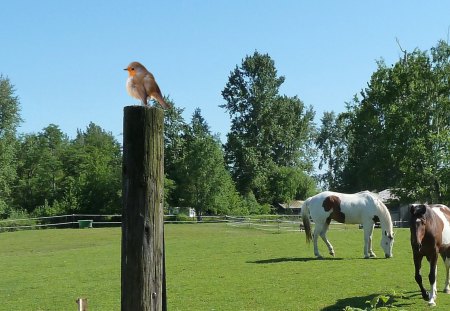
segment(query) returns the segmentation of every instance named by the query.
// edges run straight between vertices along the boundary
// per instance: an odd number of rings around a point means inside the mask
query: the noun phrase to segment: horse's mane
[[[392,221],[391,216],[388,209],[384,203],[378,198],[373,195],[372,195],[374,202],[377,206],[379,211],[380,211],[380,215],[378,215],[380,219],[381,224],[383,225],[383,221],[387,226],[388,232],[389,234],[393,233],[393,225]]]

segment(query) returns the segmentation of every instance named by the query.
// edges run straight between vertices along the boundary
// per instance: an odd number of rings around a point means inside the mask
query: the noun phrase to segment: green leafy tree
[[[65,174],[63,168],[62,156],[69,144],[69,139],[56,125],[52,124],[45,128],[39,134],[30,134],[24,135],[21,139],[18,156],[19,163],[17,171],[19,178],[17,184],[16,204],[30,212],[34,211],[38,206],[52,206],[54,202],[60,200],[64,192],[64,184]]]
[[[222,94],[226,102],[223,106],[231,116],[231,129],[227,136],[227,141],[225,145],[225,158],[240,193],[246,195],[252,191],[259,203],[272,203],[275,194],[271,192],[270,177],[275,166],[299,167],[306,172],[312,172],[312,153],[311,143],[315,130],[313,122],[314,113],[311,108],[306,108],[302,102],[296,97],[281,96],[278,91],[284,80],[284,76],[278,76],[274,62],[269,55],[256,52],[251,56],[247,56],[242,62],[241,67],[237,66],[231,73]]]
[[[75,184],[72,190],[78,193],[78,204],[80,212],[94,213],[116,213],[120,212],[121,208],[120,200],[121,196],[121,173],[122,157],[119,144],[111,133],[107,132],[94,123],[90,123],[84,132],[79,130],[76,138],[73,143],[74,147],[82,152],[75,154],[78,158],[67,159],[68,163],[74,163],[78,166],[71,176]]]
[[[9,79],[0,75],[0,217],[6,217],[11,209],[12,199],[12,186],[16,177],[16,169],[17,163],[15,155],[17,138],[16,137],[17,128],[21,121],[20,114],[20,107],[18,97],[14,95],[15,90]]]
[[[270,182],[272,189],[272,193],[276,194],[272,201],[277,202],[289,202],[296,198],[306,198],[314,195],[316,191],[316,187],[314,179],[305,174],[305,172],[299,168],[295,167],[288,167],[277,167],[273,172],[270,178],[271,182]]]
[[[26,134],[21,137],[18,152],[18,175],[14,200],[16,206],[26,210],[31,214],[38,216],[48,216],[67,213],[120,213],[121,177],[121,155],[120,146],[111,133],[105,131],[92,122],[85,131],[79,130],[75,139],[71,141],[56,125],[51,124],[37,134]]]

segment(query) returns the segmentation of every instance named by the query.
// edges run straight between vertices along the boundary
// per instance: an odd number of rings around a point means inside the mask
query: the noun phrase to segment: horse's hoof
[[[435,305],[437,304],[433,301],[429,302],[428,301],[428,306],[433,307],[437,306]]]
[[[335,253],[334,252],[330,252],[329,254],[334,257],[335,257]]]
[[[449,294],[450,294],[450,289],[448,288],[447,288],[443,290],[444,293]]]
[[[429,301],[431,298],[431,296],[429,292],[422,292],[422,296],[424,300]]]
[[[320,259],[318,260],[323,259],[323,256],[319,255],[318,255],[317,254],[316,259]]]

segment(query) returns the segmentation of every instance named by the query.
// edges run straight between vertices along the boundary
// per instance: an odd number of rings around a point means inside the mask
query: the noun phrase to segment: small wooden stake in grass
[[[121,311],[152,311],[165,309],[164,275],[163,222],[163,180],[164,175],[163,162],[163,124],[164,114],[162,109],[145,106],[129,106],[124,108],[123,157],[123,201],[122,224],[122,259],[121,270],[122,274]]]
[[[76,301],[76,302],[78,306],[78,307],[77,311],[88,311],[88,302],[87,298],[78,298]]]

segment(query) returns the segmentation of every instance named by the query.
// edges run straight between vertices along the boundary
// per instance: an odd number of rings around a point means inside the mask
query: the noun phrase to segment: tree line
[[[297,96],[289,97],[279,93],[286,77],[278,75],[274,61],[269,55],[256,52],[247,56],[231,71],[221,95],[225,102],[221,107],[230,115],[231,127],[224,143],[211,129],[198,108],[189,121],[182,117],[184,109],[168,98],[174,109],[166,110],[164,135],[165,153],[165,207],[195,207],[197,214],[241,214],[269,213],[276,204],[296,199],[303,199],[317,192],[319,188],[348,192],[367,190],[379,191],[390,187],[404,201],[448,202],[449,198],[450,161],[450,48],[447,42],[440,41],[428,51],[415,50],[402,56],[395,64],[388,66],[380,59],[366,87],[347,104],[344,112],[337,114],[331,111],[324,113],[318,127],[314,122],[315,113],[312,106],[306,106]],[[79,129],[75,138],[71,139],[52,123],[37,133],[19,134],[17,129],[21,122],[19,101],[13,85],[6,77],[0,76],[0,218],[12,217],[17,212],[38,216],[68,213],[121,213],[121,145],[111,133],[91,122],[85,129]]]
[[[325,113],[321,120],[320,132],[316,140],[317,146],[321,151],[320,166],[327,171],[321,178],[327,187],[343,191],[353,191],[359,189],[374,189],[379,190],[391,188],[402,201],[411,202],[434,202],[449,203],[450,199],[450,49],[448,42],[440,41],[428,51],[415,50],[409,53],[405,51],[403,56],[395,64],[388,66],[383,60],[377,61],[377,69],[372,75],[366,87],[346,105],[346,111],[337,115],[332,112]]]

